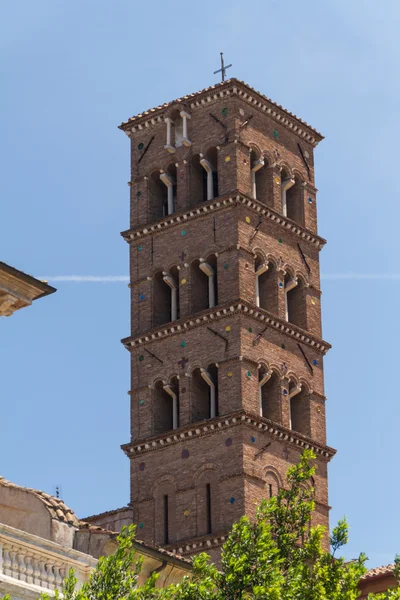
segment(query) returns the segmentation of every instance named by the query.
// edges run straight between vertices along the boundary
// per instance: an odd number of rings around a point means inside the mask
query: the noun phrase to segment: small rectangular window
[[[212,529],[211,508],[211,485],[207,483],[206,488],[206,508],[207,534],[211,534],[212,533]]]
[[[272,484],[269,484],[269,498],[272,498],[273,494],[273,491]]]

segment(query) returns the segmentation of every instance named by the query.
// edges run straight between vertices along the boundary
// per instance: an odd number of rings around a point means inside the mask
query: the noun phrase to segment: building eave
[[[157,107],[152,108],[132,117],[119,125],[119,128],[127,133],[149,128],[164,121],[164,114],[173,104],[189,106],[192,110],[201,107],[206,106],[218,100],[231,96],[239,96],[245,101],[310,143],[315,146],[323,139],[323,135],[297,116],[273,101],[244,82],[235,78],[231,78],[223,83],[219,83],[199,91],[165,103]]]
[[[21,271],[1,261],[0,262],[0,277],[2,272],[3,272],[11,276],[17,280],[22,282],[37,290],[37,295],[33,297],[33,300],[36,300],[40,298],[51,294],[56,292],[56,288],[50,286],[47,282],[41,281],[32,276]]]

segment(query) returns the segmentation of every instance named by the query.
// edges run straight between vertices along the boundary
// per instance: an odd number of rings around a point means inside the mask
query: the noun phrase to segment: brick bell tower
[[[312,448],[317,455],[315,523],[328,524],[327,464],[336,451],[326,445],[323,358],[330,346],[321,338],[321,323],[319,253],[326,241],[317,235],[316,196],[313,152],[322,136],[310,126],[241,81],[232,79],[135,116],[119,126],[131,139],[130,228],[122,233],[130,248],[131,335],[122,341],[131,354],[131,441],[123,446],[131,467],[131,506],[140,539],[187,556],[205,550],[216,558],[230,528],[243,514],[254,515],[256,504],[285,484],[285,473],[305,448]]]

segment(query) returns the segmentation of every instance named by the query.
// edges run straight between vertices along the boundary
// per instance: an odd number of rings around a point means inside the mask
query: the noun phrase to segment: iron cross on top
[[[220,55],[221,59],[221,69],[218,70],[213,73],[216,74],[221,72],[222,80],[223,83],[225,80],[225,78],[226,70],[232,66],[232,64],[229,64],[229,65],[225,67],[223,54],[221,51]]]

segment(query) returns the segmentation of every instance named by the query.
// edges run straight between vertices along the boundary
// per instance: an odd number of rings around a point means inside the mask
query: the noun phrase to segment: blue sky
[[[0,124],[1,194],[0,259],[35,276],[78,275],[128,275],[128,248],[118,233],[128,227],[129,143],[117,125],[135,113],[215,83],[220,50],[233,65],[228,74],[242,79],[313,125],[327,137],[316,150],[316,182],[318,189],[319,233],[329,241],[322,253],[324,338],[334,345],[325,361],[329,444],[339,449],[330,466],[331,523],[346,513],[352,530],[345,554],[350,559],[363,550],[370,556],[370,566],[391,562],[400,545],[398,446],[400,410],[397,387],[400,278],[398,220],[400,216],[398,184],[400,5],[394,0],[379,3],[368,0],[303,0],[254,0],[250,5],[234,0],[165,3],[157,0],[150,4],[125,0],[25,0],[0,2]],[[129,296],[126,282],[58,282],[57,293],[0,322],[1,402],[0,406],[2,475],[18,483],[52,492],[61,484],[63,498],[81,517],[124,505],[129,499],[129,465],[118,445],[129,440],[129,356],[118,340],[129,334]]]

